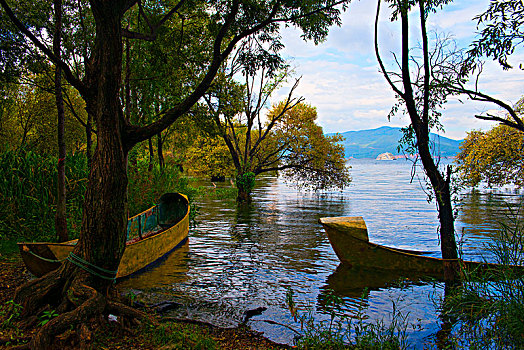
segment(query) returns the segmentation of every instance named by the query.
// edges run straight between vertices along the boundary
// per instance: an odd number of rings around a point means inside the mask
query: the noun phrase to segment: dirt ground
[[[93,332],[93,340],[91,344],[86,346],[81,346],[73,341],[57,341],[55,348],[62,349],[90,348],[95,349],[206,349],[208,348],[248,350],[255,349],[290,349],[290,346],[275,343],[267,339],[260,333],[250,330],[243,325],[236,328],[219,328],[209,324],[175,320],[164,320],[155,314],[151,316],[158,321],[159,325],[144,327],[132,332],[119,330],[111,326]],[[32,277],[21,260],[13,261],[0,261],[0,349],[9,349],[28,342],[33,334],[38,330],[38,326],[31,329],[21,329],[17,324],[17,320],[10,318],[13,314],[11,301],[17,287]],[[178,332],[176,341],[170,332]],[[180,339],[180,334],[188,338]],[[209,347],[205,344],[214,344]],[[197,334],[195,342],[194,334]]]

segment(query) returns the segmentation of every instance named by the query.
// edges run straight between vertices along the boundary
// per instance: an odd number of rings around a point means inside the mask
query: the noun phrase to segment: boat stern
[[[52,262],[57,259],[57,258],[46,244],[40,244],[21,242],[17,243],[21,256],[27,268],[31,273],[37,277],[41,277],[47,273],[56,269],[62,264],[58,262]]]

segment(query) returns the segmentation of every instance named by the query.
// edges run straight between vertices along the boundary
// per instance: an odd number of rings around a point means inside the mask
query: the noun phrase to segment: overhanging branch
[[[48,57],[51,61],[60,67],[64,73],[65,77],[69,83],[73,86],[79,91],[81,95],[85,95],[87,89],[80,79],[77,78],[72,72],[69,66],[63,61],[56,57],[51,50],[36,37],[16,16],[5,0],[0,0],[0,4],[8,16],[11,21],[33,44]]]

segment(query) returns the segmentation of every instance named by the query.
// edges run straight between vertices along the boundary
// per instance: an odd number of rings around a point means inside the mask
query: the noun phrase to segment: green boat
[[[188,237],[190,208],[188,199],[185,195],[177,193],[166,193],[160,199],[158,204],[128,220],[126,248],[120,263],[116,277],[121,278],[135,273],[154,263],[173,250],[182,246]],[[18,242],[20,253],[28,270],[37,277],[42,276],[53,270],[58,268],[74,249],[78,240],[72,240],[64,243],[40,242]]]

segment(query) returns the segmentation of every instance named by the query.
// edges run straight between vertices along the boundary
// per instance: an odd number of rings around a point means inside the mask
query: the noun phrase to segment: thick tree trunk
[[[93,145],[92,138],[92,117],[90,113],[88,111],[86,126],[86,151],[87,165],[88,169],[91,169],[92,159],[92,143]]]
[[[127,171],[126,167],[127,157],[127,151],[123,144],[122,133],[124,121],[119,97],[122,61],[121,17],[114,14],[115,9],[110,2],[101,2],[96,6],[92,6],[96,22],[95,58],[99,71],[93,72],[98,79],[93,101],[87,101],[91,110],[95,111],[95,121],[97,128],[97,140],[89,176],[89,182],[84,207],[81,235],[74,253],[95,265],[111,270],[116,270],[118,266],[125,247],[125,234],[127,222]],[[107,282],[100,281],[102,286],[108,286]]]
[[[41,328],[30,344],[30,349],[49,349],[55,334],[63,332],[75,325],[83,325],[94,316],[110,312],[129,312],[123,307],[118,306],[107,297],[114,275],[98,269],[99,268],[116,272],[125,248],[127,217],[127,175],[126,171],[127,149],[123,143],[122,133],[124,120],[119,98],[121,75],[122,47],[120,17],[115,14],[114,4],[110,1],[92,6],[97,28],[96,33],[94,57],[97,69],[88,71],[88,79],[92,84],[85,98],[88,110],[93,112],[97,129],[97,142],[93,157],[85,199],[81,233],[73,254],[88,262],[91,266],[64,261],[61,268],[39,279],[30,282],[17,290],[15,300],[23,305],[25,315],[37,315],[42,306],[50,304],[61,314]]]
[[[66,213],[66,195],[65,172],[66,145],[65,142],[65,119],[64,104],[61,86],[61,68],[56,64],[55,71],[55,93],[57,110],[58,140],[58,151],[57,180],[57,206],[55,218],[55,227],[59,242],[63,242],[68,241]],[[62,19],[62,0],[54,0],[55,22],[55,31],[53,41],[53,52],[60,60],[61,54],[61,41]]]

